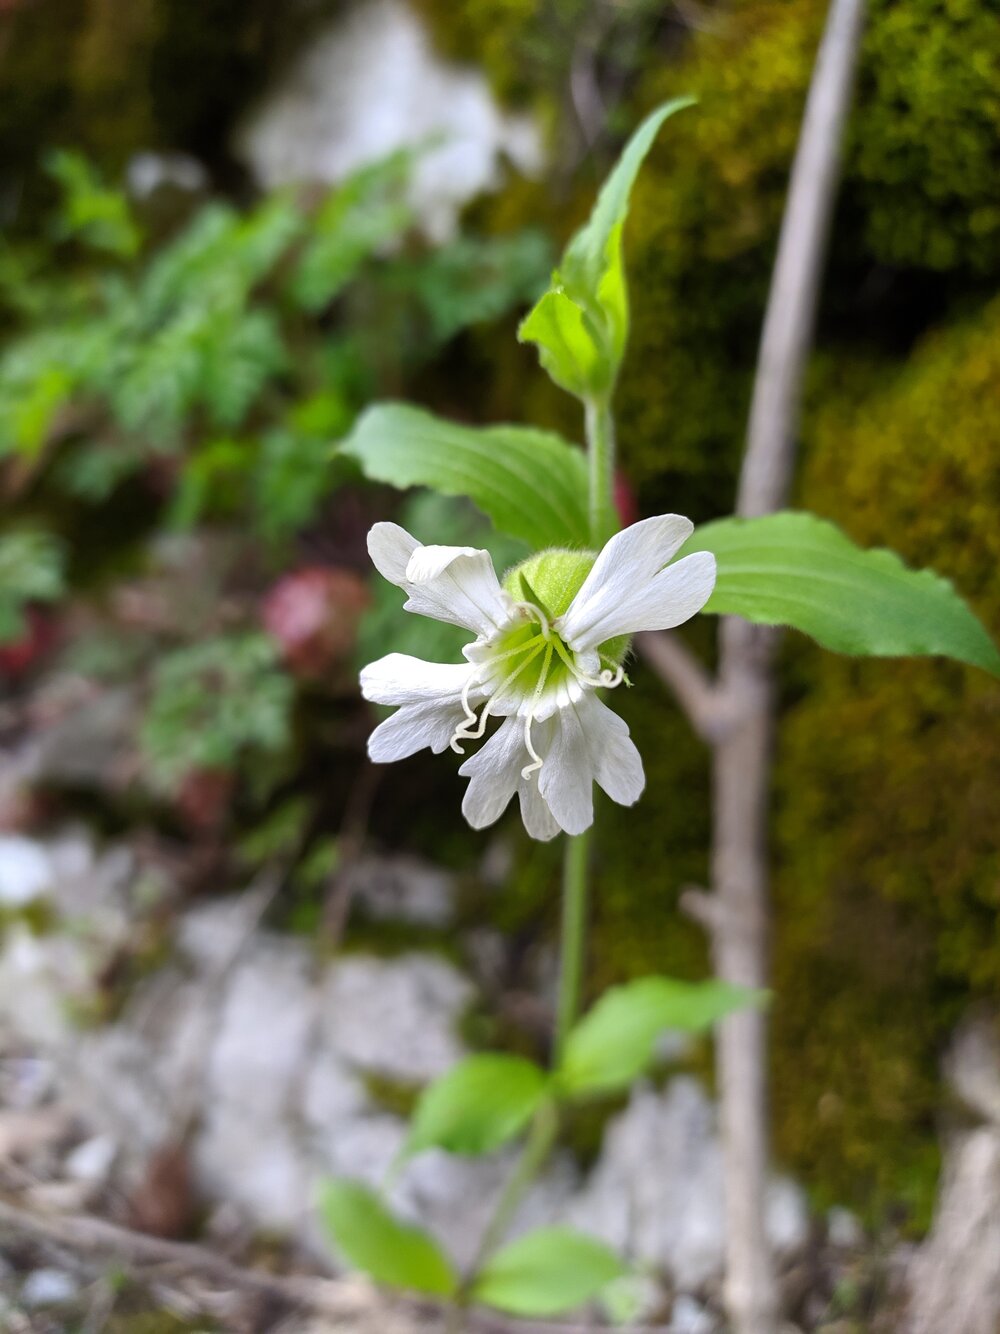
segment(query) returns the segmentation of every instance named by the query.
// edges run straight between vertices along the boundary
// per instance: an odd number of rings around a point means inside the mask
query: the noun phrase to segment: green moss
[[[908,1200],[915,1227],[927,1222],[936,1170],[935,1119],[942,1102],[936,1067],[941,1046],[961,1010],[977,995],[997,996],[1000,973],[1000,841],[995,806],[995,776],[1000,759],[1000,686],[983,674],[944,663],[851,661],[794,645],[796,675],[809,680],[809,690],[784,719],[781,736],[776,832],[779,858],[774,1027],[779,1148],[825,1193],[878,1213],[894,1200]],[[994,634],[1000,627],[1000,532],[995,520],[1000,484],[1000,428],[996,387],[1000,380],[1000,303],[994,303],[969,322],[925,341],[904,370],[856,404],[832,403],[815,415],[802,489],[805,504],[838,520],[860,543],[883,543],[954,578]]]
[[[405,1120],[410,1118],[414,1110],[421,1091],[420,1085],[371,1072],[365,1072],[362,1076],[363,1085],[367,1093],[379,1107]]]

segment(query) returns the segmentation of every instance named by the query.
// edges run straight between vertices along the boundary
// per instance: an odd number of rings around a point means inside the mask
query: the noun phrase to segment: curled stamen
[[[542,637],[546,640],[549,640],[552,634],[549,620],[545,612],[535,604],[525,601],[516,604],[517,608],[528,613],[540,624]]]
[[[613,688],[619,685],[624,678],[624,668],[620,665],[613,671],[607,668],[603,669],[597,677],[590,676],[579,668],[576,663],[575,656],[566,650],[558,636],[554,636],[552,642],[559,656],[565,665],[579,683],[594,688]]]
[[[534,773],[542,768],[544,761],[534,748],[531,737],[531,724],[534,718],[530,713],[525,721],[525,746],[534,763],[522,768],[521,777],[526,780]]]
[[[464,755],[464,751],[458,743],[459,741],[480,739],[484,735],[486,726],[495,697],[491,697],[486,702],[477,721],[474,713],[471,719],[458,725],[450,741],[450,746],[456,753]],[[469,721],[476,722],[476,727],[470,731],[469,727]]]
[[[543,766],[543,759],[534,748],[531,737],[531,727],[535,712],[547,681],[553,653],[553,645],[550,641],[546,648],[541,670],[539,676],[525,720],[525,746],[534,763],[522,768],[521,777],[526,780]]]
[[[470,705],[469,700],[469,694],[472,687],[479,682],[480,670],[475,668],[469,675],[463,687],[460,701],[466,717],[456,728],[449,742],[450,749],[459,754],[464,755],[464,751],[458,743],[460,738],[467,736],[469,725],[477,722],[477,715]]]
[[[461,701],[467,717],[458,724],[449,742],[450,748],[457,753],[465,755],[459,741],[479,739],[484,735],[487,721],[495,704],[542,651],[541,636],[537,636],[526,643],[495,658],[491,662],[496,662],[521,654],[536,645],[521,664],[503,681],[486,702],[478,718],[468,703],[468,694],[472,685],[481,679],[481,668],[474,671],[463,688]]]

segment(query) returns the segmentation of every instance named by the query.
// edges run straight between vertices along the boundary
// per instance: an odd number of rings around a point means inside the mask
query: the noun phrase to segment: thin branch
[[[0,1228],[13,1230],[17,1235],[56,1244],[89,1256],[108,1256],[138,1269],[169,1271],[181,1276],[196,1275],[224,1289],[251,1292],[316,1312],[350,1329],[363,1313],[370,1313],[380,1300],[370,1285],[361,1280],[334,1280],[305,1276],[280,1276],[236,1265],[217,1253],[194,1243],[168,1241],[130,1229],[91,1215],[45,1213],[0,1198]]]
[[[825,251],[839,176],[843,136],[850,105],[866,0],[832,0],[810,89],[792,172],[763,328],[749,420],[747,443],[738,492],[737,513],[747,517],[769,513],[785,504],[793,476],[796,438],[803,377],[811,345]]]
[[[436,1302],[384,1296],[361,1276],[333,1279],[305,1275],[282,1276],[240,1266],[198,1244],[165,1241],[90,1215],[46,1213],[0,1198],[0,1230],[11,1229],[21,1238],[28,1237],[94,1258],[108,1257],[162,1281],[167,1271],[178,1278],[198,1277],[226,1291],[253,1293],[330,1320],[330,1329],[360,1330],[375,1327],[369,1323],[379,1316],[385,1334],[402,1334],[403,1328],[421,1334],[439,1330],[444,1308]],[[511,1321],[500,1315],[481,1310],[469,1312],[470,1327],[479,1334],[595,1334],[595,1325],[523,1320]],[[663,1334],[662,1327],[629,1326],[630,1334]]]
[[[832,0],[812,81],[791,178],[763,330],[736,509],[743,516],[764,515],[785,504],[792,484],[802,381],[812,341],[816,307],[864,13],[864,0]],[[714,749],[712,879],[718,918],[712,941],[716,972],[723,981],[756,987],[767,983],[770,913],[767,831],[775,721],[774,631],[727,616],[720,629],[719,686],[734,703],[732,725]],[[734,1334],[774,1334],[778,1326],[778,1291],[765,1231],[765,1202],[768,1174],[767,1026],[764,1011],[750,1009],[730,1015],[721,1024],[717,1049],[727,1211],[726,1307]]]
[[[642,632],[635,637],[636,648],[675,697],[692,726],[701,738],[711,744],[719,740],[727,725],[729,715],[728,702],[702,664],[678,636],[670,632]]]

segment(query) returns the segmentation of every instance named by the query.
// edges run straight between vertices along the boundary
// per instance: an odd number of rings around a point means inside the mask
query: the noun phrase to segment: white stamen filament
[[[534,763],[522,768],[521,777],[526,780],[543,766],[544,761],[534,748],[531,737],[531,724],[548,677],[553,651],[553,646],[550,641],[547,646],[538,682],[534,691],[525,722],[525,746]]]
[[[456,728],[449,742],[450,748],[457,753],[464,755],[464,750],[458,742],[473,739],[479,739],[483,736],[492,707],[510,687],[517,678],[543,650],[540,641],[545,636],[536,636],[521,645],[497,656],[471,672],[463,688],[461,702],[467,716]],[[468,700],[469,692],[481,679],[483,668],[525,653],[537,645],[509,677],[505,678],[485,703],[478,719]]]
[[[576,655],[569,651],[552,628],[546,615],[537,605],[527,602],[519,602],[516,609],[536,620],[540,632],[525,642],[488,659],[474,668],[463,687],[461,701],[465,716],[455,729],[449,743],[451,750],[464,755],[462,741],[482,739],[493,708],[544,649],[545,655],[525,719],[524,743],[532,762],[521,770],[521,777],[526,780],[543,767],[544,759],[537,751],[532,741],[531,727],[549,676],[554,652],[580,685],[592,688],[615,688],[624,678],[624,667],[603,668],[597,676],[590,676],[577,666]],[[522,661],[509,676],[505,677],[487,699],[477,716],[469,701],[471,690],[482,682],[484,672],[494,669],[498,664],[515,657],[524,657]]]

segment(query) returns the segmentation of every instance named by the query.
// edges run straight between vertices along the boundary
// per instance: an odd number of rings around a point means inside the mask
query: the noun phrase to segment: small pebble
[[[50,1268],[44,1268],[32,1271],[23,1283],[20,1296],[21,1302],[27,1307],[37,1307],[62,1304],[72,1301],[78,1294],[78,1285],[71,1275],[61,1270]]]
[[[72,1179],[90,1184],[101,1184],[107,1179],[116,1156],[118,1147],[116,1139],[110,1135],[99,1135],[85,1141],[72,1150],[67,1156],[64,1162],[65,1173]]]

